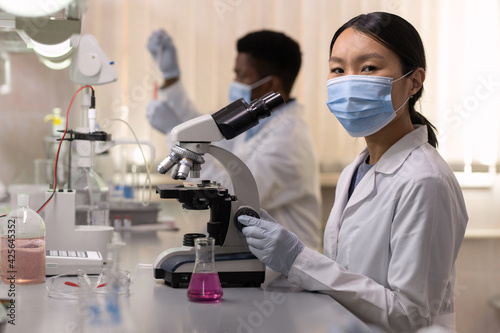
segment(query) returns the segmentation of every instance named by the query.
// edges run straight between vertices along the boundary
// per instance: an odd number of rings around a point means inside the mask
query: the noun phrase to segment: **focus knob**
[[[254,210],[250,207],[240,207],[236,213],[234,217],[234,223],[238,230],[242,231],[242,230],[245,226],[238,221],[238,217],[242,215],[246,215],[258,218],[260,218],[259,214]]]

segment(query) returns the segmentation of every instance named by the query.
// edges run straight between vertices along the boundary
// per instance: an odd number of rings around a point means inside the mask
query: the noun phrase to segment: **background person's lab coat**
[[[325,255],[306,248],[295,260],[288,276],[289,280],[308,290],[320,291],[330,295],[366,322],[380,325],[388,332],[413,332],[422,327],[436,324],[454,330],[453,294],[455,261],[463,239],[468,218],[461,190],[451,170],[446,163],[428,143],[426,127],[421,126],[407,135],[390,148],[368,172],[348,200],[348,189],[355,169],[368,155],[367,149],[361,152],[353,163],[344,170],[339,180],[336,195],[336,200],[325,230]]]
[[[260,121],[259,125],[229,141],[224,140],[217,144],[235,154],[248,166],[256,181],[259,194],[261,207],[283,224],[287,229],[295,233],[307,246],[319,250],[321,246],[321,203],[319,179],[319,167],[309,128],[302,115],[302,107],[295,101],[289,101],[285,106],[273,112],[271,116]],[[201,115],[190,101],[181,83],[181,81],[159,92],[159,100],[151,102],[148,108],[147,115],[151,126],[167,134],[178,124]],[[211,156],[205,155],[206,163],[202,165],[201,175],[203,179],[209,179],[219,182],[233,194],[231,181],[226,171]]]

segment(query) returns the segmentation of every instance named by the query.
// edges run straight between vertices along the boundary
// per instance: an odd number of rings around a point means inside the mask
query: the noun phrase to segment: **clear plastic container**
[[[129,289],[131,282],[129,271],[121,270],[114,270],[110,268],[103,268],[99,275],[87,275],[84,270],[79,269],[55,276],[47,278],[46,285],[49,297],[59,299],[77,300],[80,294],[87,289],[92,291],[93,293],[105,295],[111,292],[116,292],[120,295],[129,295]]]
[[[196,302],[220,302],[223,296],[223,292],[218,274],[215,268],[214,253],[214,239],[210,237],[205,238],[196,238],[195,243],[196,259],[194,269],[190,281],[187,293],[189,300]]]
[[[75,191],[76,189],[76,225],[98,225],[109,226],[109,188],[99,175],[94,171],[92,167],[79,167],[77,172],[72,181],[72,186]]]
[[[7,217],[1,220],[0,256],[1,260],[0,277],[3,282],[9,284],[39,284],[45,282],[45,239],[46,231],[44,222],[41,216],[36,213],[33,209],[29,208],[29,195],[26,193],[18,193],[18,208],[13,210]]]

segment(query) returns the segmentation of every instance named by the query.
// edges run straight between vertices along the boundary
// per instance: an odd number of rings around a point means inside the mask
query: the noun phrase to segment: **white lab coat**
[[[368,155],[367,149],[363,150],[352,164],[342,172],[336,192],[336,199],[325,230],[324,241],[324,255],[307,248],[296,258],[289,273],[288,279],[308,290],[318,291],[328,294],[365,321],[379,325],[387,332],[413,332],[422,327],[436,324],[454,330],[453,292],[455,273],[455,261],[463,239],[468,218],[461,190],[450,168],[433,147],[427,143],[427,130],[425,126],[419,126],[391,147],[364,177],[348,200],[348,189],[355,169]]]
[[[289,230],[295,233],[309,247],[319,250],[321,246],[321,232],[319,166],[309,128],[303,117],[303,108],[293,100],[280,109],[272,113],[271,117],[261,120],[260,124],[249,130],[258,132],[248,139],[246,132],[229,141],[223,140],[218,145],[230,151],[237,156],[248,166],[256,181],[259,193],[261,207],[279,221]],[[148,117],[152,126],[167,134],[178,124],[200,115],[189,99],[181,83],[177,83],[159,92],[160,101],[150,107],[156,108],[155,112],[148,110]],[[201,175],[203,179],[210,179],[219,182],[233,193],[229,174],[210,156],[204,155],[206,162],[202,167]]]

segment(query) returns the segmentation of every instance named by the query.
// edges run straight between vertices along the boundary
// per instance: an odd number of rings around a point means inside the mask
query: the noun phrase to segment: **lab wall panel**
[[[43,146],[43,138],[51,135],[52,123],[44,121],[45,115],[52,113],[52,109],[56,107],[62,108],[65,115],[76,87],[70,80],[68,69],[57,71],[52,70],[43,65],[33,53],[16,53],[10,55],[12,75],[12,89],[10,93],[5,95],[0,95],[0,119],[1,123],[0,136],[0,183],[7,187],[14,184],[34,184],[34,160],[44,158],[45,154]],[[75,99],[74,106],[70,112],[70,120],[75,121],[79,120],[78,106],[81,99]]]
[[[335,0],[182,0],[106,0],[88,0],[82,23],[82,32],[94,34],[103,49],[114,62],[119,78],[115,83],[97,87],[99,105],[98,118],[101,122],[116,117],[131,122],[140,138],[153,141],[157,148],[157,160],[161,160],[168,152],[163,135],[150,127],[145,116],[146,108],[153,95],[154,83],[161,81],[161,74],[146,49],[147,40],[153,30],[164,28],[173,36],[177,48],[182,81],[194,102],[203,114],[214,112],[227,103],[227,92],[233,73],[236,40],[248,32],[259,29],[272,29],[282,31],[299,41],[303,54],[303,65],[292,94],[305,106],[305,115],[311,127],[322,170],[336,172],[349,163],[364,145],[364,140],[350,138],[325,106],[326,92],[325,84],[328,71],[328,47],[333,34],[339,26],[355,15],[373,11],[388,11],[403,16],[415,26],[424,40],[427,56],[427,75],[424,95],[418,107],[438,128],[441,142],[440,150],[447,160],[459,168],[465,163],[480,164],[496,163],[499,150],[500,117],[497,111],[500,106],[500,72],[496,60],[500,55],[500,38],[498,1],[492,0],[478,2],[463,0],[418,1],[408,0],[347,1]],[[118,137],[131,137],[127,128],[117,125],[112,134]]]
[[[455,295],[456,317],[457,332],[463,333],[492,332],[500,332],[500,308],[494,308],[491,304],[492,299],[500,297],[500,260],[498,260],[500,253],[500,238],[485,238],[481,239],[465,239],[459,254],[457,261],[457,278],[455,288]]]

